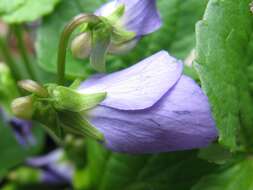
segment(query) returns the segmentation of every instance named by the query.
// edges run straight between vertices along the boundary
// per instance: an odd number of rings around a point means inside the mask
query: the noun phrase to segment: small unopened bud
[[[25,97],[21,97],[13,100],[12,104],[11,105],[12,111],[15,116],[22,119],[28,119],[28,120],[32,118],[33,112],[33,100],[31,96],[27,96]]]
[[[18,84],[20,87],[29,92],[34,93],[39,96],[42,97],[48,97],[48,93],[46,89],[36,82],[31,80],[21,80],[23,81],[19,81]]]
[[[90,32],[87,32],[83,33],[74,38],[71,45],[71,50],[74,56],[74,57],[82,59],[89,57],[91,50],[91,42],[92,44],[91,34]]]
[[[20,184],[24,184],[37,183],[41,181],[42,175],[41,171],[34,168],[28,167],[20,167],[14,171],[10,172],[8,176],[6,177],[12,181],[16,182]]]

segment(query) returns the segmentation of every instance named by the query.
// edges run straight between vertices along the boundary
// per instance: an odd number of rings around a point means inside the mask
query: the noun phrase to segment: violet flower
[[[19,144],[25,147],[27,147],[35,144],[36,142],[33,136],[31,131],[32,125],[33,124],[29,121],[24,120],[14,117],[9,120],[9,123]]]
[[[95,13],[98,16],[108,17],[114,13],[117,9],[118,7],[123,5],[124,7],[124,12],[120,19],[115,23],[119,26],[123,27],[125,30],[130,31],[135,33],[136,37],[138,37],[149,34],[157,30],[161,27],[162,22],[156,6],[156,0],[112,0],[107,3],[98,9]]]
[[[5,113],[3,109],[0,108],[0,118],[2,118],[6,124],[7,123],[8,123],[12,130],[16,139],[21,146],[27,147],[31,145],[34,145],[36,142],[32,134],[31,127],[32,129],[32,123],[29,121],[20,119],[15,117],[11,117],[11,118]]]
[[[156,4],[156,0],[112,0],[105,4],[100,7],[94,14],[105,19],[109,23],[113,26],[113,32],[111,36],[111,40],[109,46],[107,50],[109,53],[118,54],[126,53],[136,46],[137,43],[142,36],[147,35],[154,32],[160,28],[162,24],[161,18],[157,9]],[[71,48],[73,53],[75,57],[81,58],[85,58],[90,55],[91,47],[91,32],[87,31],[82,33],[73,40]]]
[[[153,153],[200,148],[206,146],[217,138],[217,132],[208,101],[208,99],[197,84],[190,78],[182,74],[183,68],[183,64],[164,51],[161,51],[131,67],[121,71],[106,75],[96,75],[81,84],[78,91],[86,94],[102,92],[107,92],[107,98],[96,107],[85,113],[85,116],[91,123],[95,127],[104,134],[105,141],[104,142],[105,146],[114,151],[132,153]]]
[[[126,42],[119,44],[111,43],[108,51],[111,53],[124,53],[130,51],[137,43],[142,36],[149,34],[154,32],[160,28],[162,24],[161,18],[157,9],[156,4],[156,0],[112,0],[100,7],[95,13],[97,16],[101,16],[110,19],[110,16],[114,14],[114,13],[120,6],[124,6],[124,11],[122,16],[114,23],[115,28],[119,28],[129,32],[134,32],[134,38]]]
[[[72,178],[74,172],[74,168],[72,164],[64,159],[64,152],[62,149],[58,149],[54,151],[45,156],[35,157],[27,159],[27,165],[35,168],[39,168],[41,171],[41,177],[40,181],[43,183],[52,184],[71,184]]]

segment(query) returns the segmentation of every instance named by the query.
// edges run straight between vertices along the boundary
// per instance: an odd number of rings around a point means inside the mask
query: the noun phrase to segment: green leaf
[[[61,0],[14,0],[8,1],[4,0],[3,2],[0,2],[0,13],[4,11],[4,12],[1,16],[2,20],[5,22],[13,24],[16,23],[30,22],[35,20],[52,12],[54,8],[60,1]]]
[[[253,179],[252,181],[253,175],[253,162],[252,158],[249,158],[245,160],[240,162],[225,170],[216,174],[212,174],[202,178],[191,190],[252,190],[253,188]]]
[[[83,1],[77,0],[63,0],[56,9],[53,14],[43,19],[42,25],[39,29],[38,34],[36,46],[36,50],[38,55],[39,63],[40,66],[47,71],[51,72],[56,73],[57,69],[56,61],[57,56],[58,46],[60,35],[63,30],[64,26],[75,16],[81,13],[91,13],[98,8],[100,4],[106,0],[87,0]],[[73,57],[69,47],[67,52],[66,63],[66,75],[71,78],[78,77],[83,78],[88,76],[93,70],[89,64],[89,59],[81,60]]]
[[[233,154],[229,151],[220,145],[218,144],[212,144],[205,148],[201,149],[200,150],[198,155],[200,159],[201,158],[217,164],[224,164],[231,160],[233,158]]]
[[[25,0],[1,0],[0,3],[0,14],[9,13],[7,12],[15,11],[15,9],[16,9],[23,4],[24,4]]]
[[[252,57],[249,56],[253,50],[249,43],[252,38],[252,25],[253,17],[249,9],[250,0],[235,0],[231,1],[227,0],[210,0],[206,11],[203,20],[198,23],[196,28],[197,36],[197,45],[196,49],[197,53],[196,67],[201,78],[202,86],[209,98],[209,100],[212,106],[214,116],[219,132],[219,142],[226,147],[234,150],[238,147],[236,143],[239,129],[244,132],[245,138],[251,141],[252,137],[247,136],[246,134],[253,134],[253,109],[252,102],[249,91],[249,86],[247,76],[245,73]]]
[[[14,136],[14,134],[10,127],[4,122],[3,118],[0,117],[0,140],[1,138],[0,145],[1,154],[0,161],[0,178],[1,178],[12,168],[23,162],[27,157],[32,155],[36,153],[40,150],[43,143],[44,135],[44,133],[40,127],[41,126],[35,125],[33,128],[33,133],[37,142],[35,146],[28,147],[24,147],[20,145],[17,141]]]
[[[110,153],[97,143],[88,141],[88,152],[89,150],[88,159],[88,170],[90,173],[89,178],[92,188],[100,190],[116,190],[120,189],[125,190],[144,190],[149,189],[162,190],[166,190],[169,188],[179,190],[183,190],[188,189],[200,179],[200,177],[207,173],[216,169],[216,165],[206,162],[208,161],[201,160],[196,157],[196,151],[187,151],[168,153],[153,155],[130,155],[126,154]],[[180,181],[180,183],[175,183],[176,181]]]

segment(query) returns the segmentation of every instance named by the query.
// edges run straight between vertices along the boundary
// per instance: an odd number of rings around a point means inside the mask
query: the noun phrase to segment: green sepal
[[[80,79],[75,79],[69,87],[69,88],[73,89],[77,89],[81,84],[82,80]]]
[[[134,39],[136,36],[136,34],[134,32],[128,31],[119,27],[114,27],[114,29],[112,35],[111,41],[112,43],[118,45],[116,44],[121,44],[125,42],[127,42]]]
[[[111,25],[113,28],[111,42],[117,45],[131,40],[135,38],[136,36],[136,34],[134,32],[130,31],[128,31],[124,28],[123,27],[120,20],[124,14],[125,10],[125,5],[121,3],[111,15],[104,17],[106,18],[101,18],[101,20],[109,25]]]
[[[112,27],[112,26],[105,22],[103,22],[99,24],[92,30],[92,45],[91,49],[90,58],[91,65],[96,71],[100,72],[104,72],[106,71],[106,67],[105,63],[106,59],[106,54],[107,54],[111,39]]]
[[[110,21],[111,24],[116,24],[124,14],[125,10],[125,5],[123,4],[119,5],[118,6],[114,12],[110,15],[105,18],[109,21]]]
[[[58,112],[58,113],[60,124],[64,129],[66,132],[70,132],[74,134],[82,136],[87,137],[87,136],[99,141],[102,142],[104,141],[104,135],[99,131],[90,123],[79,113],[68,111],[61,111],[63,112]]]
[[[60,127],[59,120],[57,113],[51,104],[46,101],[36,101],[34,104],[34,110],[33,117],[32,119],[39,122],[43,124],[45,129],[47,130],[52,137],[57,143],[61,144],[63,139],[64,139],[63,129]]]
[[[82,24],[79,28],[79,32],[82,33],[87,31],[88,29],[89,31],[89,23],[86,23]]]
[[[49,126],[43,125],[44,130],[45,130],[49,135],[59,146],[63,146],[64,144],[65,135],[63,131],[62,127],[59,126],[61,125]]]
[[[50,90],[51,96],[51,100],[55,108],[60,111],[62,110],[66,110],[74,112],[79,112],[87,110],[92,108],[99,104],[100,102],[104,100],[106,96],[105,92],[100,93],[88,94],[82,94],[71,88],[66,87],[62,86],[58,86],[51,89]]]

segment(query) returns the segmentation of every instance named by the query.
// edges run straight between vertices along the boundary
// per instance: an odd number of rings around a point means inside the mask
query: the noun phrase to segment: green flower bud
[[[19,85],[28,91],[33,93],[33,95],[19,98],[15,99],[12,103],[12,108],[14,115],[20,118],[25,119],[31,119],[39,122],[45,125],[51,135],[59,142],[63,140],[65,136],[69,132],[76,135],[83,136],[88,136],[103,142],[103,135],[90,123],[82,116],[83,112],[90,109],[94,107],[106,98],[106,93],[82,94],[76,90],[76,86],[79,82],[77,81],[69,87],[59,86],[55,84],[51,84],[45,85],[45,89],[33,81],[22,81]]]
[[[11,105],[12,111],[15,116],[19,118],[26,119],[31,119],[33,115],[33,98],[31,96],[27,96],[25,97],[21,97],[13,100],[12,104]]]
[[[42,177],[42,173],[38,170],[32,168],[26,167],[21,167],[14,171],[9,174],[8,177],[10,180],[16,182],[20,184],[27,184],[36,183],[40,182]]]
[[[23,81],[19,81],[18,84],[20,87],[27,91],[35,94],[40,97],[48,97],[48,94],[47,90],[36,82],[31,80],[21,80]]]
[[[76,36],[72,42],[71,47],[72,54],[77,58],[82,59],[89,57],[91,50],[92,39],[91,38],[91,34],[90,32],[80,33],[77,37]]]

